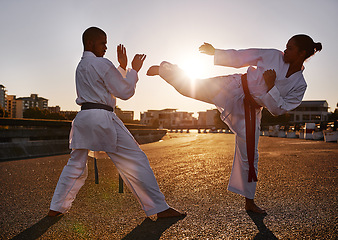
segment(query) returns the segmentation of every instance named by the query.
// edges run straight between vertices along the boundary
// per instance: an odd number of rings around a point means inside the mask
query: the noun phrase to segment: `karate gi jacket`
[[[86,102],[99,103],[108,105],[114,108],[116,105],[116,98],[126,100],[134,95],[138,76],[136,71],[132,69],[125,71],[121,68],[117,69],[112,62],[105,58],[97,57],[91,52],[85,50],[76,70],[76,88],[77,96],[76,103],[79,105]],[[83,110],[79,112],[73,121],[70,136],[70,149],[88,149],[94,151],[99,151],[112,152],[116,151],[116,146],[117,136],[115,126],[117,124],[124,128],[128,134],[130,134],[120,119],[112,112],[101,109],[92,109],[88,110]]]
[[[307,85],[302,73],[304,69],[293,74],[287,78],[286,75],[290,64],[284,62],[283,57],[283,52],[273,49],[258,49],[236,50],[223,50],[215,49],[214,64],[224,66],[237,68],[248,67],[247,74],[248,84],[251,94],[260,105],[267,108],[273,115],[281,115],[299,106],[303,98]],[[263,72],[270,69],[274,69],[276,73],[276,77],[275,86],[268,92],[263,76]]]
[[[281,115],[296,108],[302,101],[307,85],[303,76],[304,67],[299,71],[293,74],[287,78],[286,75],[290,64],[284,62],[284,57],[283,52],[275,49],[256,49],[234,50],[223,50],[215,49],[214,64],[224,66],[237,68],[248,67],[247,74],[248,86],[251,94],[258,104],[266,108],[274,115]],[[218,95],[214,98],[214,102],[221,113],[222,120],[241,138],[245,138],[245,120],[243,98],[244,100],[244,93],[241,81],[240,74],[236,74],[232,76],[232,81],[225,82],[224,86]],[[276,78],[274,87],[268,91],[262,74],[268,69],[274,69],[276,73]],[[256,128],[260,129],[261,109],[256,109]]]

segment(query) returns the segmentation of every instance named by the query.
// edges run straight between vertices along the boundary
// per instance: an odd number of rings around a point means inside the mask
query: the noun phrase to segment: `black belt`
[[[245,121],[246,132],[246,136],[247,154],[249,166],[248,182],[252,182],[252,181],[256,182],[258,181],[254,166],[255,152],[255,140],[256,118],[256,109],[261,107],[260,105],[256,103],[256,102],[251,95],[248,87],[247,78],[247,74],[243,74],[241,78],[242,82],[242,84],[245,96],[244,99]]]
[[[109,111],[114,112],[114,108],[110,106],[103,104],[98,103],[94,103],[86,102],[87,103],[83,103],[81,107],[81,110],[96,109],[103,109]]]

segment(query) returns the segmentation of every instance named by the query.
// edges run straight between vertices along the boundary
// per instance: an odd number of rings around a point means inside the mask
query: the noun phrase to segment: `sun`
[[[183,60],[182,62],[178,64],[179,66],[192,81],[202,78],[205,74],[205,69],[206,69],[205,65],[202,60],[202,59],[197,56],[194,56]]]

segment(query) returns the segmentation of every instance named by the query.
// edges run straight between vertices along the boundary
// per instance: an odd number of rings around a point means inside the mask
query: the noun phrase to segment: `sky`
[[[134,96],[128,100],[118,100],[117,105],[123,110],[131,110],[135,112],[135,118],[139,120],[140,112],[169,108],[196,113],[216,108],[212,105],[182,96],[172,87],[159,77],[146,77],[146,71],[150,66],[159,64],[164,60],[177,64],[193,77],[203,78],[236,73],[244,73],[246,69],[236,69],[213,65],[213,57],[199,53],[198,48],[204,42],[210,43],[217,49],[275,48],[283,51],[289,38],[296,34],[304,33],[312,37],[315,42],[322,42],[323,50],[306,61],[304,75],[308,85],[304,100],[327,100],[331,111],[335,110],[338,100],[338,78],[336,73],[338,50],[337,42],[338,0],[285,0],[281,1],[263,0],[207,0],[94,0],[0,0],[0,27],[1,31],[0,46],[0,83],[6,87],[7,94],[25,97],[33,93],[49,100],[49,106],[60,106],[62,110],[80,110],[76,103],[75,70],[83,51],[81,37],[84,30],[92,26],[96,26],[104,30],[108,37],[107,52],[105,56],[117,66],[116,46],[121,43],[126,47],[130,67],[134,54],[145,53],[147,57],[142,68],[139,72],[139,79]]]

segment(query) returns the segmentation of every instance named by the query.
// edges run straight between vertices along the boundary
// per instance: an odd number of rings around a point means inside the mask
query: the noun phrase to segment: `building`
[[[0,107],[4,109],[6,109],[6,93],[5,86],[1,85],[0,86]]]
[[[198,126],[202,128],[212,128],[216,126],[216,120],[215,118],[218,112],[218,110],[216,109],[210,109],[212,110],[208,110],[205,112],[198,112],[199,115],[198,120]]]
[[[128,123],[133,122],[134,118],[134,111],[126,111],[119,109],[121,108],[115,107],[115,110],[114,110],[116,114],[123,122],[127,122]]]
[[[219,129],[220,128],[225,129],[223,128],[228,129],[228,126],[221,120],[219,111],[216,109],[210,109],[212,110],[208,110],[205,112],[198,112],[199,115],[198,120],[198,127],[201,128],[211,128],[209,129],[215,128]]]
[[[206,113],[206,127],[211,128],[216,126],[216,121],[215,117],[217,116],[218,111],[217,109],[213,109],[211,110],[207,110]]]
[[[6,98],[6,102],[5,106],[6,105],[5,109],[8,113],[8,117],[11,118],[16,118],[16,95],[7,95]]]
[[[328,104],[326,100],[319,100],[315,101],[302,101],[302,103],[295,109],[289,112],[290,118],[290,122],[295,124],[300,123],[305,123],[309,122],[314,123],[318,123],[328,121]]]
[[[207,112],[198,112],[198,120],[197,122],[198,126],[206,126]]]
[[[147,112],[141,113],[141,118],[140,123],[143,124],[153,126],[158,126],[166,128],[185,127],[191,127],[196,125],[197,124],[197,120],[193,117],[193,113],[185,112],[177,112],[177,109],[165,109],[161,110],[148,110]]]
[[[48,111],[51,113],[60,113],[61,109],[60,106],[56,105],[58,106],[53,107],[55,106],[48,106]]]
[[[161,127],[168,128],[209,128],[220,127],[219,122],[222,122],[219,117],[219,113],[217,109],[213,109],[202,112],[198,112],[199,115],[197,119],[193,117],[193,113],[189,112],[178,112],[177,109],[165,109],[161,110],[148,110],[147,112],[141,113],[141,118],[140,123],[145,125]]]
[[[24,111],[30,108],[36,107],[40,109],[41,110],[48,110],[48,99],[43,98],[38,96],[37,94],[31,94],[31,96],[29,97],[25,97],[17,98],[16,101],[16,118],[22,118],[23,116]]]

